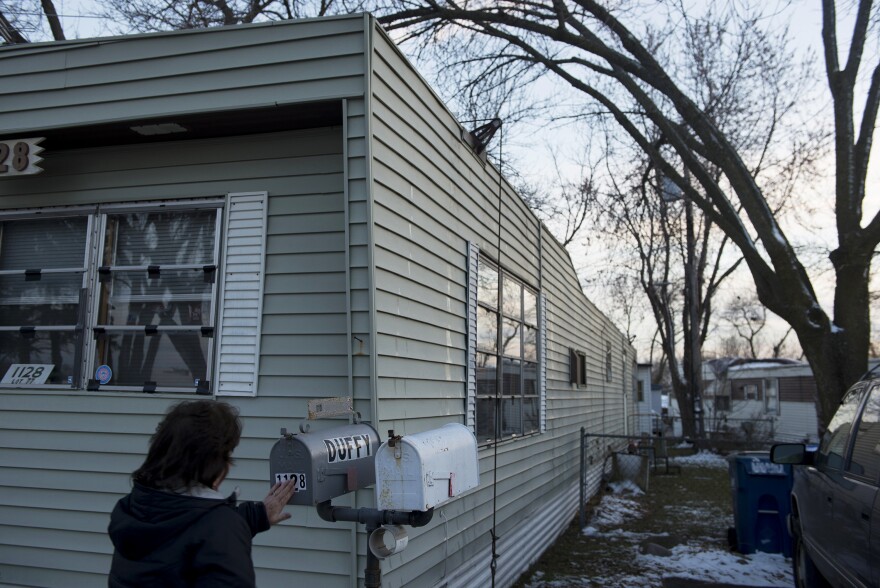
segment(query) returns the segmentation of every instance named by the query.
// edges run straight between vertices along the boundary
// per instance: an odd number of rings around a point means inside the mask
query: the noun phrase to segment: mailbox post
[[[320,518],[330,522],[357,522],[365,525],[369,536],[365,574],[365,588],[378,588],[382,585],[380,560],[405,548],[408,540],[404,526],[421,527],[432,521],[433,509],[479,483],[476,440],[470,430],[460,424],[450,424],[435,430],[402,437],[389,430],[389,439],[380,446],[377,431],[367,424],[354,423],[313,432],[301,428],[301,434],[289,434],[282,428],[282,437],[270,451],[270,483],[293,480],[296,490],[287,504],[315,506]],[[377,488],[377,508],[356,508],[333,506],[331,499],[374,484]],[[385,537],[390,533],[393,544],[390,548],[385,544]]]

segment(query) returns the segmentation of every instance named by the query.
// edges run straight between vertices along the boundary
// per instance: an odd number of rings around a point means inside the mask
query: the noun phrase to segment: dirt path
[[[561,537],[517,583],[516,588],[618,587],[635,588],[657,588],[673,586],[670,577],[684,577],[682,585],[707,586],[706,581],[755,586],[792,586],[790,566],[780,555],[758,554],[751,556],[729,553],[726,530],[733,524],[731,492],[728,471],[722,464],[710,467],[685,464],[680,474],[651,476],[648,493],[634,494],[619,488],[593,501],[587,529],[581,530],[577,519]]]

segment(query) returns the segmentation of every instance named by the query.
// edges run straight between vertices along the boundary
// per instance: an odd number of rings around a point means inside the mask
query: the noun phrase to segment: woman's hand
[[[275,483],[270,490],[269,494],[263,500],[270,525],[274,525],[279,522],[289,519],[292,515],[283,511],[284,507],[290,499],[294,492],[295,484],[291,479],[287,481]]]

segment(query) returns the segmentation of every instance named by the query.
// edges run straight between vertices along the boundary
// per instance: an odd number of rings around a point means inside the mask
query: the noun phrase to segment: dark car
[[[810,451],[802,444],[778,444],[771,449],[771,460],[777,463],[803,465],[795,469],[789,526],[793,540],[793,562],[796,586],[801,587],[833,586],[838,587],[880,587],[880,499],[877,494],[880,483],[880,378],[857,383],[847,393],[816,450]]]

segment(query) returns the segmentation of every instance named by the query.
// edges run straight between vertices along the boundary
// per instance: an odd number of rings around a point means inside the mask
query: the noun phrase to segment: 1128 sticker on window
[[[54,364],[12,364],[8,369],[0,382],[0,384],[21,385],[41,385],[45,384],[54,368]]]

